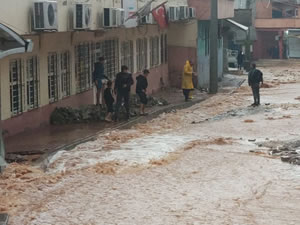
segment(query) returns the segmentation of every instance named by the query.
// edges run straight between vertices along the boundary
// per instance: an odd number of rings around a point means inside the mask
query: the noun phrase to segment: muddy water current
[[[262,90],[269,104],[256,109],[247,107],[251,102],[250,89],[244,86],[233,95],[217,95],[204,102],[187,109],[168,114],[163,114],[158,118],[130,130],[112,131],[100,136],[94,141],[81,144],[71,151],[61,151],[45,160],[42,167],[45,171],[33,167],[14,164],[10,166],[0,180],[0,211],[10,212],[10,224],[40,225],[103,224],[162,224],[166,225],[181,224],[249,224],[296,225],[300,224],[300,167],[281,162],[279,158],[268,154],[265,148],[256,144],[278,140],[285,141],[300,138],[300,106],[296,100],[298,84],[292,83],[290,90],[279,85],[275,87]],[[271,79],[272,72],[265,70],[266,80]],[[291,78],[297,76],[293,71]]]

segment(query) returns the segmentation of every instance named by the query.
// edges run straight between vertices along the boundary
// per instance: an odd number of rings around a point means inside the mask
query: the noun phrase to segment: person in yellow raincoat
[[[193,75],[193,64],[189,61],[187,60],[185,65],[184,68],[182,80],[182,88],[185,99],[185,101],[187,101],[189,100],[190,92],[194,89],[193,80],[192,81]]]

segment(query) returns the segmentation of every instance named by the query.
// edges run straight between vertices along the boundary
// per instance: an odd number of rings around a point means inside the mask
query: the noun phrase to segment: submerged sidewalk
[[[5,139],[6,151],[8,159],[9,159],[11,155],[34,155],[38,156],[45,153],[50,153],[63,148],[71,148],[80,143],[86,141],[93,139],[96,135],[111,129],[129,128],[135,124],[145,122],[155,117],[164,112],[168,112],[175,109],[189,107],[194,104],[201,102],[209,97],[207,93],[196,90],[193,93],[193,100],[189,102],[185,102],[181,90],[177,89],[167,89],[152,96],[156,97],[162,97],[170,103],[166,106],[156,106],[147,108],[148,116],[139,117],[134,117],[128,121],[122,121],[118,123],[96,122],[84,124],[56,125],[58,126],[51,125],[21,133],[19,134]],[[219,85],[221,89],[220,91],[227,92],[234,89],[240,85],[245,80],[240,77],[230,75],[226,75],[222,82]]]

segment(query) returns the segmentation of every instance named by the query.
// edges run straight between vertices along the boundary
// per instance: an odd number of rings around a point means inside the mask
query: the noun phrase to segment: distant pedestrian
[[[104,98],[107,109],[107,115],[105,119],[106,121],[110,122],[112,121],[113,105],[114,101],[115,101],[113,96],[112,89],[112,83],[113,82],[109,81],[107,82],[107,86],[104,92]]]
[[[248,82],[249,86],[251,86],[253,94],[254,99],[254,103],[250,106],[259,106],[260,104],[260,83],[263,84],[263,74],[260,70],[256,69],[256,64],[252,64],[252,66],[251,70],[248,75]]]
[[[103,80],[105,79],[110,80],[106,77],[104,73],[104,64],[105,60],[104,57],[100,57],[98,62],[94,64],[93,79],[93,83],[94,81],[97,90],[96,97],[96,105],[101,105],[102,101],[102,100],[100,97],[102,92]]]
[[[130,96],[130,89],[134,82],[132,76],[133,75],[129,73],[128,68],[127,66],[123,65],[121,68],[121,72],[117,74],[114,88],[116,94],[117,92],[117,99],[115,112],[114,119],[116,122],[118,119],[119,110],[122,104],[122,103],[124,99],[124,104],[126,111],[126,119],[129,119],[130,115],[130,108],[129,104]]]
[[[149,70],[146,69],[142,72],[144,73],[140,75],[135,79],[137,80],[136,89],[136,94],[139,96],[141,104],[140,107],[140,115],[142,116],[146,115],[145,110],[145,104],[146,106],[148,101],[147,96],[147,90],[148,84],[147,77],[149,74],[150,73]]]
[[[238,69],[241,70],[242,70],[244,61],[244,53],[241,51],[240,50],[237,57]]]
[[[185,65],[184,68],[182,80],[182,86],[183,94],[185,98],[185,101],[188,101],[190,96],[190,91],[192,91],[194,89],[193,80],[192,81],[193,75],[193,69],[192,65],[194,65],[188,60],[187,60]]]

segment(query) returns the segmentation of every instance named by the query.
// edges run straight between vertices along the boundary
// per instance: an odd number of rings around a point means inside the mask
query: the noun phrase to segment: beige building
[[[106,58],[105,72],[112,80],[123,64],[128,65],[134,76],[145,68],[149,68],[151,72],[149,79],[149,93],[157,91],[162,87],[170,84],[168,68],[168,47],[177,46],[196,48],[197,23],[191,19],[185,19],[181,21],[172,22],[168,29],[161,30],[158,25],[151,22],[151,17],[145,24],[130,28],[117,25],[118,18],[114,22],[113,11],[108,12],[106,20],[110,27],[103,27],[104,21],[104,8],[122,8],[122,0],[101,0],[79,1],[69,0],[47,1],[40,1],[40,5],[34,4],[34,0],[1,0],[0,15],[0,22],[22,35],[24,39],[31,39],[34,45],[33,52],[11,55],[0,60],[0,99],[1,107],[0,112],[2,129],[6,131],[7,135],[11,135],[49,123],[50,114],[56,107],[65,106],[77,107],[83,104],[94,104],[92,77],[93,65],[101,55]],[[87,9],[82,11],[83,15],[79,14],[74,15],[75,3],[88,3]],[[169,0],[168,4],[172,6],[187,5],[187,0]],[[82,18],[81,24],[74,23],[74,16]],[[145,0],[137,2],[137,9],[145,4]],[[158,5],[161,1],[154,1],[153,6]],[[53,9],[49,10],[49,4],[53,4]],[[81,26],[88,25],[83,29],[77,29]],[[188,31],[190,35],[183,35]]]

